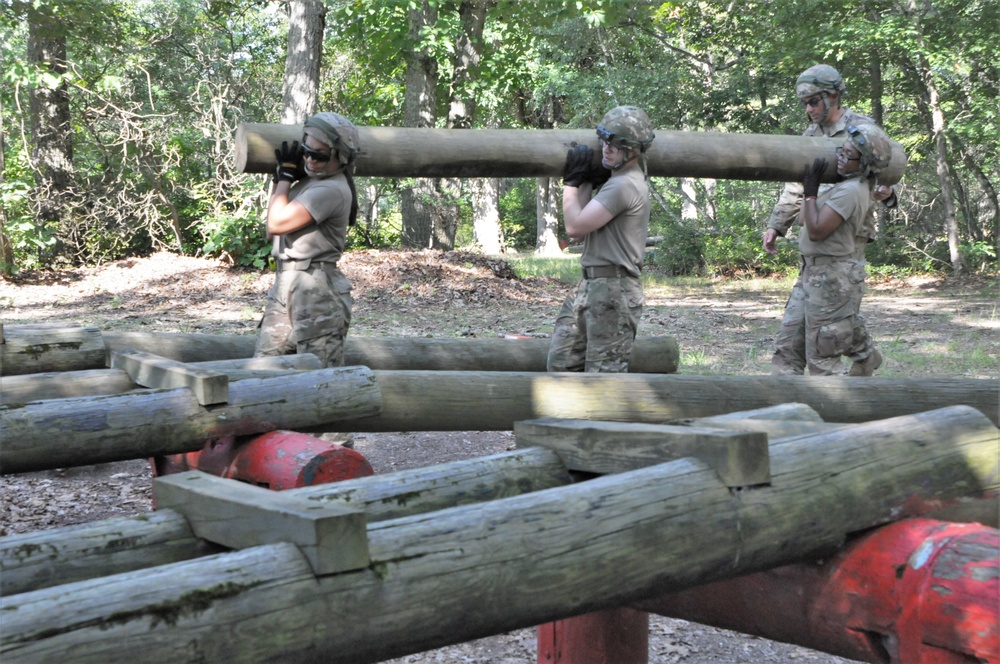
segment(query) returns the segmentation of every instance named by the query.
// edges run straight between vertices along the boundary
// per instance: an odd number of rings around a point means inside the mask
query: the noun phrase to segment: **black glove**
[[[305,177],[305,173],[301,166],[302,156],[302,152],[298,141],[293,141],[290,147],[287,141],[283,141],[280,149],[275,149],[275,154],[277,165],[275,176],[275,181],[281,181],[294,182]]]
[[[811,167],[808,165],[804,166],[803,173],[803,193],[804,197],[817,197],[821,177],[826,170],[827,162],[826,158],[816,158]]]
[[[612,173],[610,169],[607,168],[601,163],[588,171],[585,181],[593,183],[594,190],[607,182],[610,178]]]
[[[587,178],[593,154],[593,150],[589,147],[585,145],[577,145],[568,151],[564,168],[563,184],[566,186],[579,187],[583,182],[588,181]]]

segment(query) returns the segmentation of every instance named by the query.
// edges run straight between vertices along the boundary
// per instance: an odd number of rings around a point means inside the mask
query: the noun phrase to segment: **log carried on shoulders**
[[[146,663],[187,661],[193,651],[201,662],[278,661],[374,662],[593,611],[632,604],[641,599],[833,553],[850,535],[906,516],[908,507],[997,489],[996,427],[973,408],[958,406],[795,438],[771,446],[771,484],[734,493],[722,485],[711,467],[689,458],[549,490],[368,525],[369,568],[318,577],[294,544],[269,544],[175,564],[19,594],[6,599],[0,654],[7,663],[51,661],[104,663],[141,651]]]
[[[590,145],[600,159],[600,144],[593,130],[449,129],[358,126],[360,150],[356,163],[355,175],[385,177],[562,177],[567,150],[576,144]],[[658,129],[647,155],[650,176],[730,179],[787,182],[801,182],[803,165],[811,164],[816,157],[826,157],[829,165],[823,179],[826,183],[836,181],[836,149],[843,144],[843,139],[834,138]],[[275,150],[285,141],[301,140],[303,125],[245,123],[236,128],[235,171],[249,173],[273,173],[275,166]],[[892,142],[893,153],[889,167],[880,175],[880,183],[893,184],[901,180],[906,164],[906,155],[900,143]]]

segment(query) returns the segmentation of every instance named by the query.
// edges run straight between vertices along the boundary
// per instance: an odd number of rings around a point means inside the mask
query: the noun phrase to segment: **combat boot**
[[[880,367],[883,361],[883,357],[878,349],[873,349],[872,353],[864,360],[854,362],[851,367],[848,374],[850,376],[865,377],[872,376],[875,371]]]

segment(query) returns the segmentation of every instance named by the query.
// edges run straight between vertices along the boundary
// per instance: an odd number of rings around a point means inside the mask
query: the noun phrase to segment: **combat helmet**
[[[856,125],[848,125],[847,130],[849,138],[862,155],[860,161],[860,171],[865,178],[870,178],[878,175],[889,166],[892,154],[890,139],[884,131],[875,124],[864,123]]]
[[[819,64],[811,67],[802,72],[796,80],[795,89],[796,95],[801,101],[818,94],[829,93],[835,93],[842,96],[846,90],[842,77],[836,69],[829,65]]]
[[[330,112],[322,112],[314,115],[305,121],[305,133],[311,135],[330,147],[337,153],[340,163],[346,165],[352,163],[356,157],[360,148],[357,128],[346,118],[338,113]],[[310,133],[310,129],[317,130]]]
[[[655,137],[651,121],[645,111],[638,107],[625,105],[614,108],[607,112],[596,130],[599,138],[617,148],[622,148],[640,153],[644,153],[651,145]]]

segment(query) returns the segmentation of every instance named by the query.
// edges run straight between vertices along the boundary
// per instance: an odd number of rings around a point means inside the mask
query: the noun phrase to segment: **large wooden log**
[[[49,399],[118,394],[141,388],[122,369],[91,369],[85,370],[28,374],[3,378],[3,388],[0,392],[0,405],[20,403]],[[194,367],[208,369],[224,373],[232,381],[281,376],[293,371],[317,370],[323,368],[322,362],[313,354],[298,354],[274,357],[252,358],[189,363]]]
[[[208,439],[231,435],[245,435],[361,417],[379,412],[382,397],[370,370],[362,366],[294,373],[286,377],[242,380],[230,386],[229,403],[208,408],[200,405],[188,388],[140,391],[120,395],[39,401],[18,406],[0,406],[0,427],[5,442],[0,449],[0,472],[5,474],[199,451]]]
[[[345,345],[345,365],[364,365],[376,370],[540,371],[545,371],[550,340],[546,338],[515,339],[487,338],[466,339],[405,337],[393,338],[375,338],[348,336]],[[129,348],[150,352],[184,362],[250,357],[254,352],[255,337],[235,335],[182,334],[131,332],[103,332],[108,351]],[[667,336],[637,337],[633,348],[632,371],[636,373],[676,373],[679,361],[679,349],[675,339]]]
[[[957,406],[794,439],[772,447],[772,485],[732,493],[720,484],[712,469],[690,458],[526,495],[373,524],[368,529],[371,568],[316,578],[302,554],[291,544],[275,544],[7,597],[0,653],[6,663],[50,661],[107,663],[142,652],[145,663],[282,661],[373,662],[592,611],[632,604],[641,599],[832,553],[853,533],[904,517],[908,506],[997,489],[997,428],[975,409]]]
[[[779,376],[716,376],[633,374],[415,371],[374,371],[375,377],[382,391],[383,407],[378,415],[341,424],[333,423],[324,431],[468,431],[511,430],[515,421],[549,417],[647,423],[663,423],[678,419],[711,416],[793,402],[808,404],[827,422],[854,423],[929,410],[946,405],[965,404],[977,408],[996,423],[1000,418],[997,400],[1000,389],[1000,380],[978,379],[930,379]]]
[[[587,144],[600,154],[600,145],[594,130],[441,129],[358,126],[360,150],[356,163],[356,174],[360,176],[393,177],[560,177],[563,172],[567,150],[575,144]],[[769,181],[801,181],[802,167],[825,155],[829,164],[824,181],[836,180],[835,149],[843,144],[843,139],[836,138],[693,131],[656,130],[656,138],[647,153],[649,174],[653,176],[710,178]],[[274,150],[284,141],[302,140],[302,125],[247,123],[239,125],[236,133],[235,168],[237,172],[272,173],[275,166]],[[890,185],[901,180],[907,158],[901,145],[893,141],[892,161],[879,180]]]
[[[171,509],[152,513],[0,538],[0,595],[6,596],[72,582],[186,560],[219,551],[194,536],[185,519]],[[332,503],[363,510],[369,523],[509,497],[570,484],[572,480],[558,456],[549,449],[531,448],[402,471],[289,490],[283,493],[322,504]]]
[[[403,337],[399,338],[373,338],[349,336],[345,343],[345,365],[361,365],[383,370],[545,371],[549,338],[513,339],[490,338],[472,339]],[[108,366],[111,353],[115,351],[137,350],[188,363],[252,358],[256,337],[246,335],[219,335],[192,333],[157,333],[130,331],[105,331],[101,334],[107,354],[82,354],[64,359],[60,371],[102,369]],[[676,373],[679,361],[679,349],[675,339],[667,336],[637,337],[633,351],[631,371],[635,373]],[[3,375],[26,374],[41,370],[27,364],[17,355],[10,355],[1,368]],[[8,326],[7,330],[16,329],[21,326]]]
[[[0,345],[0,375],[16,375],[39,372],[76,370],[81,364],[104,367],[104,346],[101,332],[95,327],[73,327],[57,324],[29,324],[25,325],[6,325],[3,331],[3,341]]]

